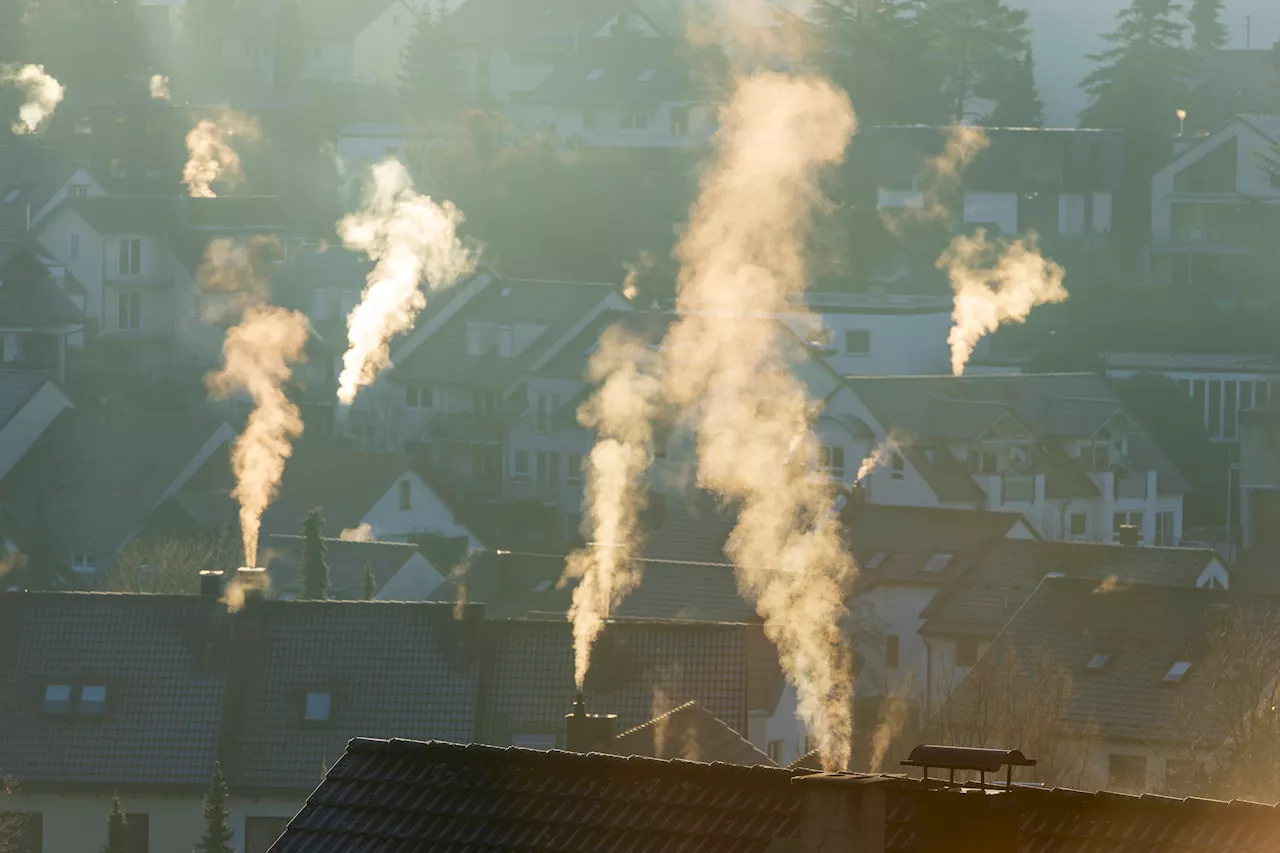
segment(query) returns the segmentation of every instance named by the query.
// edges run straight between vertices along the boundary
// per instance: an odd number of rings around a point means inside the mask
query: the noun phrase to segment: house
[[[918,613],[918,640],[923,644],[927,660],[920,685],[925,685],[925,718],[934,714],[963,680],[1045,578],[1065,577],[1114,586],[1144,584],[1203,590],[1206,594],[1231,587],[1231,576],[1222,560],[1211,549],[1187,548],[1138,548],[1119,545],[1008,538],[990,543],[947,577],[945,584]]]
[[[558,140],[586,147],[656,148],[705,147],[718,122],[718,101],[710,82],[711,74],[697,65],[702,61],[682,39],[634,36],[586,39],[578,49],[561,59],[542,83],[522,100],[526,104],[544,106],[549,112]]]
[[[0,240],[0,365],[20,365],[25,369],[48,370],[59,383],[66,383],[67,346],[71,340],[83,344],[86,290],[58,264],[44,262],[29,244]]]
[[[1191,108],[1186,120],[1187,128],[1198,133],[1211,133],[1239,114],[1280,114],[1280,41],[1265,49],[1225,49],[1213,51],[1202,58],[1188,85],[1187,103]]]
[[[1103,239],[1111,231],[1113,199],[1124,183],[1124,134],[1114,130],[990,128],[985,131],[990,144],[975,155],[959,177],[957,207],[952,216],[967,225],[986,227],[993,235],[1014,236],[1032,229],[1048,242],[1064,239]],[[874,127],[861,130],[850,157],[875,187],[875,206],[883,212],[925,209],[929,192],[937,194],[936,178],[927,174],[926,162],[943,154],[951,130],[927,127]]]
[[[103,185],[94,179],[83,162],[58,158],[51,149],[39,148],[19,140],[10,144],[0,145],[0,229],[23,233],[31,232],[45,216],[67,198],[107,196],[107,192]]]
[[[947,339],[952,323],[953,300],[946,298],[905,294],[871,293],[863,294],[810,292],[804,296],[808,312],[820,321],[820,329],[808,332],[803,324],[793,321],[788,323],[798,335],[814,344],[817,354],[839,375],[889,375],[898,376],[939,374],[949,370],[950,356]]]
[[[43,372],[12,369],[0,370],[0,483],[26,455],[64,410],[72,408],[71,402],[57,384]]]
[[[434,485],[433,475],[410,456],[402,454],[367,453],[338,448],[297,447],[287,461],[278,494],[261,517],[263,534],[298,534],[311,509],[321,510],[327,532],[380,541],[409,541],[417,537],[466,540],[465,552],[481,546],[479,541],[459,516],[448,493]],[[186,522],[201,530],[236,526],[237,506],[231,494],[235,481],[228,448],[206,462],[175,497],[172,508],[174,523]]]
[[[573,702],[572,628],[565,622],[486,621],[480,605],[343,601],[271,601],[251,596],[239,611],[228,612],[215,581],[195,596],[52,593],[0,593],[0,713],[9,724],[0,729],[0,767],[21,782],[21,794],[6,798],[0,809],[24,813],[38,852],[100,848],[112,797],[118,794],[134,834],[131,850],[189,850],[203,831],[202,798],[217,759],[228,783],[236,853],[264,853],[359,731],[375,731],[404,737],[509,744],[514,736],[553,744],[566,741],[563,721]],[[741,627],[646,622],[610,622],[599,640],[606,664],[588,676],[587,697],[594,707],[617,708],[618,723],[634,730],[620,750],[662,750],[652,736],[655,725],[694,736],[710,751],[752,757],[750,751],[697,708],[746,717]],[[672,714],[655,724],[651,721],[665,700]]]
[[[1189,486],[1176,468],[1128,412],[1102,378],[1093,374],[990,375],[958,377],[851,377],[829,398],[816,427],[829,459],[844,459],[844,466],[829,466],[848,484],[857,476],[856,462],[883,450],[883,462],[865,476],[867,501],[876,504],[977,508],[1020,513],[1048,540],[1114,541],[1124,526],[1138,527],[1142,544],[1175,545],[1182,535],[1182,499]]]
[[[625,732],[619,733],[607,747],[609,753],[624,756],[644,756],[661,759],[683,758],[688,760],[746,766],[769,766],[774,763],[741,734],[731,728],[697,703],[691,700]]]
[[[1241,853],[1280,839],[1280,815],[1275,807],[1241,801],[1231,802],[986,784],[973,777],[1029,762],[1020,750],[917,747],[915,765],[932,761],[933,777],[926,780],[896,776],[712,764],[454,744],[361,738],[353,741],[272,850],[276,853],[316,853],[358,845],[444,847],[461,837],[492,850],[550,851],[589,845],[594,850],[676,849],[696,853],[730,850],[752,853],[870,853],[996,850],[1005,853],[1114,848],[1118,839],[1141,837],[1151,846],[1178,844],[1192,853]],[[951,767],[956,769],[952,782],[936,777]]]
[[[1263,636],[1277,624],[1275,596],[1208,593],[1189,587],[1134,585],[1103,586],[1088,578],[1046,578],[941,710],[978,745],[982,735],[970,730],[986,721],[974,713],[975,703],[989,702],[1006,670],[1017,672],[1052,691],[1055,679],[1071,685],[1062,702],[1042,702],[1046,735],[1075,754],[1056,753],[1060,764],[1072,764],[1081,788],[1185,793],[1201,767],[1228,756],[1233,747],[1229,729],[1242,724],[1237,712],[1262,700],[1266,675],[1260,681],[1245,673],[1259,666],[1267,673],[1275,664],[1261,644],[1251,651],[1227,647],[1242,631]],[[1034,702],[1047,698],[1031,687],[1029,696],[1015,690],[1009,701]],[[1230,693],[1257,683],[1260,695],[1245,697]],[[1229,664],[1241,668],[1229,681],[1219,677]],[[1251,654],[1264,655],[1260,660],[1240,659]]]
[[[1185,285],[1211,289],[1215,299],[1267,297],[1269,290],[1258,283],[1274,281],[1270,240],[1280,223],[1280,171],[1268,172],[1266,158],[1276,158],[1275,147],[1280,141],[1280,117],[1269,115],[1238,115],[1213,133],[1188,144],[1152,178],[1152,201],[1149,276],[1156,283]]]
[[[157,413],[135,416],[65,409],[0,481],[0,505],[25,526],[28,537],[49,537],[41,546],[52,550],[78,584],[92,584],[130,542],[145,529],[155,511],[183,488],[198,470],[232,441],[236,433],[221,418],[205,415]],[[57,391],[45,405],[58,405],[62,394]]]
[[[422,601],[441,584],[445,576],[411,543],[325,538],[323,542],[329,578],[328,598],[335,600],[364,600],[366,567],[372,576],[374,599],[390,601]],[[273,592],[283,598],[296,598],[301,588],[304,536],[292,534],[271,534],[260,545],[261,561],[269,573]],[[442,566],[446,573],[452,566]]]
[[[1240,456],[1239,467],[1240,503],[1237,511],[1244,549],[1260,555],[1275,554],[1280,543],[1280,482],[1280,406],[1271,404],[1240,414]]]

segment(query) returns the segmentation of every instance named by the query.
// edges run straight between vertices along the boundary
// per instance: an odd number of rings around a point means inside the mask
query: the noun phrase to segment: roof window
[[[7,204],[13,204],[21,193],[21,188],[17,187],[10,190],[3,198],[2,203]]]
[[[105,713],[106,709],[107,689],[105,685],[82,685],[80,689],[79,703],[77,709],[80,714],[89,715],[101,715]]]
[[[72,689],[70,684],[51,684],[46,687],[44,699],[44,713],[49,714],[70,714]]]
[[[601,79],[604,73],[604,69],[592,69],[587,76],[587,82],[595,82]]]
[[[1184,678],[1191,664],[1189,661],[1176,661],[1164,676],[1162,681],[1166,683],[1180,683]]]
[[[873,554],[871,558],[865,563],[865,568],[874,570],[879,568],[884,563],[888,556],[887,552],[880,551]]]
[[[331,713],[331,692],[308,692],[305,699],[304,722],[329,722]]]
[[[654,78],[656,71],[652,69],[645,69],[640,72],[636,78],[638,82],[648,82]]]
[[[533,588],[533,592],[538,593],[545,593],[552,587],[552,581],[548,579],[544,579],[537,583]]]
[[[925,564],[921,570],[931,573],[937,573],[943,571],[952,559],[954,555],[947,553],[935,553]]]
[[[1084,668],[1091,670],[1101,670],[1106,666],[1110,658],[1108,654],[1099,653],[1092,656]]]

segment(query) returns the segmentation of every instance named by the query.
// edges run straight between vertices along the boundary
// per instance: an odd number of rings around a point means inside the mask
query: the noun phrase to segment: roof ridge
[[[653,726],[660,720],[664,720],[668,719],[678,712],[683,711],[692,707],[700,707],[696,700],[689,700],[682,704],[672,708],[665,712],[654,717],[615,736],[615,741],[633,734],[643,729]],[[714,718],[714,714],[707,713]]]

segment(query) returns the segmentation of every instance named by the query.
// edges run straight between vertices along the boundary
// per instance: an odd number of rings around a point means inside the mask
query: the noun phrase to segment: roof
[[[30,790],[52,784],[207,786],[216,752],[225,684],[225,659],[216,652],[228,630],[220,604],[205,596],[149,596],[87,593],[0,593],[0,719],[0,767]],[[41,705],[47,684],[106,685],[108,713],[96,718],[46,715]]]
[[[994,637],[1047,575],[1055,574],[1097,582],[1154,584],[1194,589],[1205,570],[1218,557],[1209,549],[1140,547],[1093,543],[1006,539],[994,543],[972,559],[966,569],[921,612],[926,621],[920,632]]]
[[[746,766],[776,766],[768,757],[744,737],[692,700],[616,736],[610,747],[610,752],[624,756],[644,756],[660,759],[683,759],[712,763],[716,762]]]
[[[547,361],[537,373],[541,377],[586,380],[588,365],[591,355],[596,351],[603,331],[612,326],[619,326],[634,335],[655,346],[662,342],[670,325],[676,320],[674,314],[664,311],[639,311],[605,310],[576,335],[564,343]]]
[[[40,371],[13,369],[2,369],[0,373],[0,428],[6,426],[13,417],[17,415],[32,397],[50,380],[48,374]]]
[[[20,461],[0,482],[0,502],[29,523],[34,511],[33,493],[42,494],[49,502],[49,521],[61,550],[97,555],[100,566],[142,529],[152,512],[213,441],[227,443],[234,433],[219,416],[161,413],[124,417],[71,409],[63,411]]]
[[[340,600],[362,600],[366,564],[372,572],[376,589],[381,590],[419,551],[415,544],[402,542],[350,541],[333,538],[324,538],[325,559],[329,572],[328,598]],[[267,568],[272,580],[272,588],[278,592],[297,592],[299,588],[304,536],[296,534],[273,534],[264,538],[260,547],[262,552],[259,562]]]
[[[656,28],[656,24],[629,0],[604,0],[600,2],[583,2],[579,0],[543,0],[533,4],[517,0],[467,0],[446,20],[451,35],[462,42],[511,47],[555,47],[567,50],[599,31],[618,13],[640,14]]]
[[[747,626],[738,624],[659,622],[655,621],[610,621],[595,644],[584,690],[588,707],[618,714],[618,725],[627,729],[651,719],[659,693],[668,704],[696,700],[706,710],[739,732],[747,731]],[[486,678],[482,696],[478,738],[486,742],[508,743],[515,733],[561,734],[574,691],[572,626],[558,615],[550,620],[516,620],[489,622],[486,627]]]
[[[1213,695],[1219,689],[1207,667],[1209,638],[1218,635],[1229,613],[1254,613],[1273,625],[1280,624],[1280,600],[1273,596],[1245,595],[1171,586],[1101,584],[1091,579],[1045,578],[949,699],[962,707],[976,697],[984,670],[996,668],[1009,649],[1014,649],[1023,668],[1045,659],[1071,677],[1071,689],[1062,724],[1070,730],[1089,731],[1096,737],[1163,743],[1186,743],[1223,734],[1214,710],[1222,707]],[[1184,675],[1176,683],[1164,680],[1177,661],[1190,663]],[[1098,655],[1108,656],[1101,667],[1085,668]]]
[[[256,232],[278,230],[288,221],[288,209],[278,196],[243,196],[204,198],[164,195],[118,195],[111,196],[67,197],[58,204],[54,211],[73,210],[100,234],[144,233],[169,235],[176,238],[176,254],[189,268],[203,257],[202,231],[252,230]],[[198,244],[198,254],[189,244]]]
[[[0,327],[10,328],[19,327],[61,326],[83,323],[84,314],[61,288],[48,269],[40,260],[31,246],[22,244],[6,252],[6,247],[12,245],[0,240]]]
[[[613,286],[602,283],[500,279],[491,282],[464,305],[438,329],[401,358],[391,374],[399,382],[467,384],[504,389],[614,291]],[[466,341],[468,324],[492,324],[495,337],[481,356],[468,355]],[[515,342],[511,357],[499,356],[496,345],[497,325],[513,326]]]
[[[0,145],[0,223],[19,225],[25,230],[28,212],[34,218],[85,164],[79,161],[58,159],[52,148],[39,147],[18,142]]]
[[[397,848],[544,851],[659,851],[765,853],[774,839],[799,837],[801,800],[792,790],[793,771],[761,767],[746,768],[727,765],[449,744],[355,739],[273,848],[274,853],[295,853],[339,849],[353,853]]]
[[[348,740],[363,732],[421,738],[468,740],[474,738],[479,678],[479,646],[484,614],[473,607],[458,621],[451,605],[415,603],[266,601],[250,603],[237,626],[240,680],[235,689],[235,717],[228,719],[228,738],[223,751],[223,767],[230,789],[246,792],[265,788],[311,791]],[[307,692],[326,692],[332,697],[328,722],[305,723],[303,716]]]
[[[529,96],[532,103],[577,107],[632,105],[653,106],[661,103],[703,100],[711,96],[704,86],[696,82],[690,68],[687,42],[677,39],[655,38],[587,39],[578,51],[568,55],[557,64],[548,76]]]

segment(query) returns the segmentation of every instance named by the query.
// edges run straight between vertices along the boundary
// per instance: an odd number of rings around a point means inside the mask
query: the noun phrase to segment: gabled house
[[[1188,483],[1100,377],[1093,374],[993,375],[972,376],[847,378],[844,387],[830,397],[816,427],[830,459],[840,453],[846,461],[843,481],[853,482],[858,461],[870,457],[877,446],[885,450],[884,463],[865,475],[866,498],[870,503],[988,509],[1022,514],[1047,540],[1116,541],[1126,528],[1136,528],[1142,544],[1177,545],[1182,535],[1182,501]]]
[[[412,543],[327,538],[323,540],[329,577],[328,598],[332,600],[364,600],[366,566],[372,578],[373,599],[388,601],[422,601],[443,582],[444,576]],[[270,575],[272,592],[283,599],[296,598],[300,591],[305,537],[294,534],[271,534],[261,544],[261,561]],[[447,572],[452,568],[445,564],[442,571]]]
[[[56,159],[51,149],[38,148],[19,142],[0,146],[0,194],[0,230],[28,233],[34,230],[45,216],[67,198],[88,197],[101,197],[108,194],[104,186],[94,179],[83,163],[73,160]]]
[[[47,370],[60,383],[66,383],[66,357],[69,342],[83,345],[85,289],[60,265],[43,261],[31,245],[23,242],[9,242],[0,238],[0,365],[20,365],[24,369]]]
[[[1280,142],[1280,117],[1269,115],[1239,115],[1211,134],[1185,143],[1169,163],[1153,175],[1149,276],[1154,282],[1211,288],[1214,299],[1269,298],[1271,288],[1258,286],[1260,282],[1275,282],[1272,237],[1280,226],[1280,156],[1275,148]]]
[[[946,341],[952,322],[953,301],[948,298],[907,294],[812,293],[804,295],[808,312],[818,317],[820,328],[810,331],[800,323],[789,322],[794,331],[812,344],[817,354],[839,375],[888,375],[897,376],[939,374],[949,370],[949,351]]]

